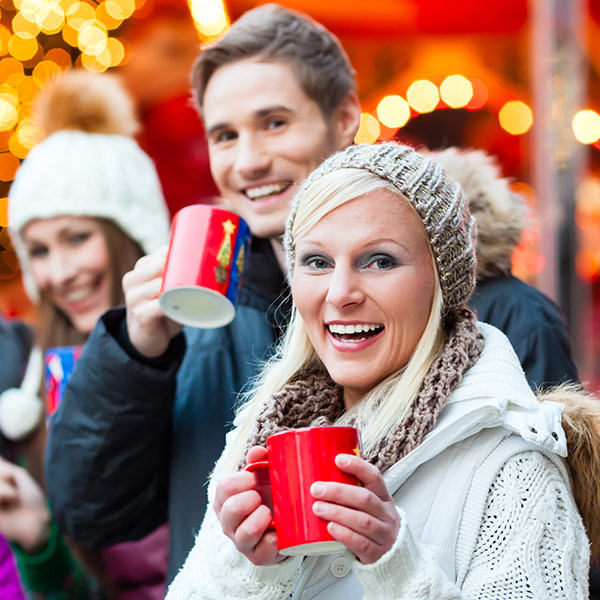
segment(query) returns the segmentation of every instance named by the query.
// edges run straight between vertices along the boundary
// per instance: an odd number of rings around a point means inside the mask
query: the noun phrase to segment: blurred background
[[[453,145],[483,149],[496,156],[515,189],[527,197],[530,208],[529,226],[513,258],[513,273],[537,287],[556,300],[566,314],[580,376],[594,391],[600,388],[600,0],[452,0],[283,0],[279,3],[311,15],[339,37],[356,69],[363,112],[357,142],[369,142],[393,138],[432,149]],[[36,128],[29,115],[35,94],[58,72],[73,66],[119,73],[134,97],[143,126],[137,140],[155,161],[172,214],[187,203],[211,202],[216,192],[210,176],[202,125],[190,101],[188,73],[200,46],[222,33],[242,12],[264,2],[249,0],[0,0],[0,226],[7,225],[6,198],[17,167],[36,141]],[[10,318],[35,319],[21,285],[17,260],[5,229],[0,231],[0,313]]]

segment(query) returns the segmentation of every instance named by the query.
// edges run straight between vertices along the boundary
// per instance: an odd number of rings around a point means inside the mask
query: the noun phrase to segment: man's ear
[[[360,123],[361,109],[356,91],[353,90],[342,100],[334,110],[331,117],[332,128],[335,134],[338,149],[341,150],[352,144]]]

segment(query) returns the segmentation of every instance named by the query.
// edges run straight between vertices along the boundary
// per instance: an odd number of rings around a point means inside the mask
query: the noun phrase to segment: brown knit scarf
[[[428,370],[418,394],[401,424],[381,440],[364,458],[376,466],[383,472],[419,445],[424,437],[434,426],[441,411],[446,404],[451,393],[458,385],[466,371],[475,364],[483,348],[483,338],[477,328],[475,315],[468,309],[464,308],[451,317],[448,339],[439,355]],[[333,425],[344,410],[342,387],[333,382],[327,374],[311,372],[301,374],[271,397],[262,410],[247,444],[247,449],[255,445],[264,445],[268,436],[278,432],[295,428]],[[350,419],[343,425],[356,425]]]

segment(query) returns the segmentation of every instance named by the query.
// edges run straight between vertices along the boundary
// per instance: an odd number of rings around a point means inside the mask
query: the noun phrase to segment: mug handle
[[[270,482],[269,469],[269,464],[268,460],[262,460],[249,463],[244,468],[245,471],[254,472],[256,481],[256,490],[259,494],[263,503],[270,509],[272,514],[274,514],[273,506],[272,493]],[[275,529],[274,519],[272,519],[268,529]]]

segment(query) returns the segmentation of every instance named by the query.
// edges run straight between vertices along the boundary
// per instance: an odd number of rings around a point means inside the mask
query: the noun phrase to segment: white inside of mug
[[[295,556],[300,555],[304,556],[309,555],[321,555],[332,554],[346,550],[346,546],[338,541],[321,541],[297,545],[279,550],[280,554],[288,556]]]
[[[226,325],[232,321],[235,315],[235,307],[229,299],[214,290],[198,286],[181,286],[164,291],[159,298],[159,304],[167,317],[183,325],[200,328],[216,328]]]

